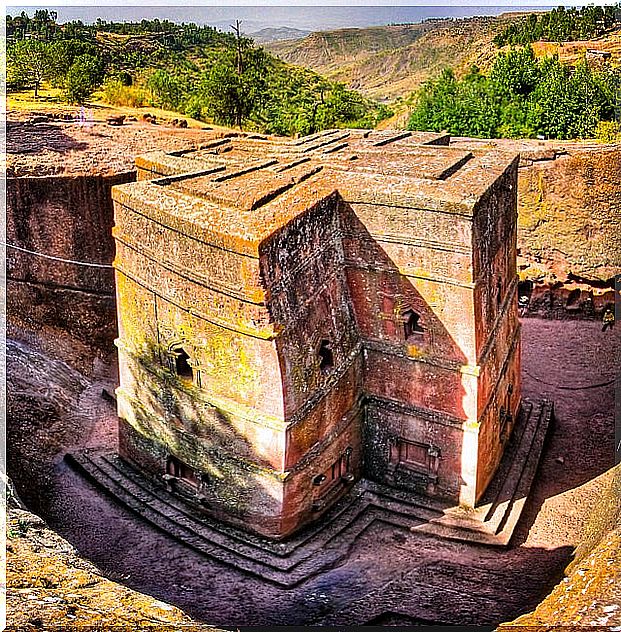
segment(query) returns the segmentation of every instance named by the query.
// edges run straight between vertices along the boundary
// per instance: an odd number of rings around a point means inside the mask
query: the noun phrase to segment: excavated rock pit
[[[114,296],[111,273],[107,267],[86,272],[62,262],[51,266],[28,254],[9,250],[8,291],[8,417],[9,473],[28,508],[40,515],[110,579],[180,607],[197,619],[215,625],[346,623],[500,623],[533,609],[558,581],[582,537],[582,528],[608,483],[604,473],[613,465],[614,379],[621,342],[621,329],[603,332],[597,320],[611,297],[610,278],[621,269],[618,227],[621,183],[620,147],[576,146],[551,151],[546,143],[539,153],[523,158],[520,174],[520,264],[523,281],[532,283],[523,322],[523,393],[534,400],[547,396],[555,401],[557,422],[543,458],[533,492],[508,552],[448,542],[376,524],[361,535],[343,563],[289,591],[270,586],[193,552],[141,522],[70,470],[63,460],[64,453],[85,446],[114,446],[116,441],[115,408],[108,395],[116,385]],[[153,148],[171,149],[198,145],[211,134],[198,130],[170,130],[137,123],[117,128],[84,129],[64,123],[33,124],[16,119],[8,127],[8,243],[56,257],[110,265],[113,255],[109,187],[120,179],[133,179],[133,154]],[[9,560],[15,584],[9,619],[15,626],[54,621],[52,602],[27,597],[36,573],[22,563],[29,547],[57,558],[62,552],[22,538]],[[44,555],[29,557],[33,567],[48,564]],[[36,535],[39,524],[25,529]]]
[[[65,465],[63,453],[85,446],[115,445],[115,407],[101,392],[114,386],[114,372],[103,365],[89,377],[20,343],[9,343],[9,471],[22,498],[87,559],[95,563],[105,577],[183,609],[197,620],[213,625],[306,624],[335,624],[411,622],[498,624],[533,609],[560,579],[602,490],[609,484],[605,473],[612,465],[614,389],[609,382],[616,370],[615,358],[621,349],[621,330],[603,332],[595,322],[530,319],[523,321],[524,395],[531,398],[550,397],[556,402],[556,424],[543,457],[533,491],[509,551],[445,541],[379,524],[362,533],[343,562],[292,589],[280,589],[196,553],[154,529],[105,496]]]

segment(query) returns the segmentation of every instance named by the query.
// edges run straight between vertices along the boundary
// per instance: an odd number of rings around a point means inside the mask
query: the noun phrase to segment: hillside
[[[284,135],[308,134],[334,127],[373,127],[390,113],[387,109],[338,83],[331,82],[310,69],[286,64],[253,44],[252,40],[192,24],[177,24],[157,19],[138,22],[103,22],[87,25],[79,21],[57,24],[55,12],[40,11],[37,18],[7,16],[7,91],[12,94],[32,89],[36,98],[40,89],[59,88],[58,97],[74,105],[90,105],[98,88],[105,103],[116,106],[157,107],[209,123]],[[280,36],[275,31],[263,36]]]
[[[609,62],[615,66],[621,65],[621,28],[619,28],[603,36],[589,40],[582,40],[560,43],[542,41],[533,43],[533,50],[537,56],[543,56],[547,55],[558,54],[561,61],[568,64],[575,64],[582,59],[587,51],[597,51],[610,54]]]
[[[518,16],[505,14],[498,17],[479,17],[454,20],[430,20],[419,24],[352,29],[313,33],[302,40],[266,44],[268,50],[286,62],[310,68],[332,80],[340,81],[370,97],[382,100],[390,100],[408,95],[424,81],[436,75],[445,67],[453,67],[460,76],[474,64],[486,69],[498,50],[492,42],[493,37]]]
[[[304,39],[266,43],[265,48],[284,61],[309,68],[332,80],[344,82],[347,86],[373,98],[384,101],[407,97],[425,81],[436,76],[446,67],[453,67],[458,77],[463,76],[474,64],[486,72],[499,50],[491,40],[510,23],[523,18],[523,13],[506,13],[496,17],[479,17],[454,20],[431,20],[419,24],[350,29],[312,33]],[[594,39],[562,43],[546,42],[534,42],[533,47],[536,56],[558,54],[563,63],[574,64],[583,58],[587,50],[597,50],[611,54],[610,62],[614,65],[621,64],[621,28]]]
[[[296,40],[301,39],[310,35],[310,31],[307,31],[289,27],[278,27],[274,28],[265,28],[255,32],[249,33],[248,37],[252,38],[257,44],[265,44],[271,42],[286,40]]]

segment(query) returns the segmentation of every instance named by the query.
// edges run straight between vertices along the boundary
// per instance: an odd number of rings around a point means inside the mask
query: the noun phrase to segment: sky
[[[433,17],[457,17],[479,15],[495,15],[507,11],[526,10],[536,8],[550,8],[549,0],[547,4],[533,0],[526,0],[518,4],[498,6],[479,0],[480,6],[453,3],[449,6],[427,4],[423,6],[400,6],[398,0],[387,6],[379,6],[376,1],[374,6],[343,6],[328,6],[328,1],[320,6],[278,6],[278,0],[251,6],[206,6],[175,6],[169,1],[169,6],[111,6],[101,1],[89,6],[89,1],[58,6],[43,4],[24,6],[23,1],[20,6],[7,5],[7,12],[14,16],[23,10],[32,15],[38,7],[57,11],[59,23],[80,18],[84,22],[93,22],[99,17],[105,20],[124,21],[158,18],[179,22],[193,22],[199,24],[208,24],[225,30],[237,19],[242,20],[242,30],[249,33],[268,27],[290,27],[308,31],[414,22]]]

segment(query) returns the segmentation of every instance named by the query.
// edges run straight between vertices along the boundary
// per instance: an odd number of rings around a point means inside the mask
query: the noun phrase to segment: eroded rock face
[[[126,124],[119,128],[105,127],[102,131],[100,122],[85,128],[75,121],[26,119],[23,114],[9,113],[7,125],[7,302],[8,334],[61,358],[65,349],[72,349],[65,356],[67,362],[79,370],[88,373],[92,372],[94,358],[110,361],[114,351],[113,339],[117,336],[114,279],[111,266],[115,251],[112,235],[113,214],[110,190],[112,186],[133,181],[135,177],[134,157],[137,153],[157,147],[165,147],[171,150],[197,145],[210,135],[202,130],[155,128],[145,123]],[[66,261],[83,262],[86,266]]]
[[[518,182],[518,246],[520,258],[518,262],[524,278],[549,282],[565,282],[573,278],[599,283],[607,281],[621,270],[621,236],[617,229],[621,216],[621,144],[606,145],[585,141],[553,141],[453,138],[450,145],[462,148],[495,148],[520,152],[521,157]]]
[[[614,304],[613,277],[621,272],[621,236],[617,228],[621,219],[621,146],[582,141],[488,140],[457,138],[450,141],[456,147],[494,147],[519,151],[521,156],[518,181],[518,271],[521,283],[520,294],[526,301],[521,315],[560,318],[601,318],[606,309]]]
[[[144,626],[160,630],[164,628],[203,630],[212,630],[210,626],[195,623],[179,609],[115,583],[103,577],[95,566],[80,557],[69,543],[49,528],[41,518],[13,504],[8,513],[7,550],[7,630],[25,630],[46,629],[60,625],[75,629],[84,626],[100,626],[105,629],[120,626],[136,629]]]
[[[586,625],[615,627],[621,625],[621,464],[608,473],[610,482],[585,529],[584,539],[577,549],[574,561],[569,565],[566,576],[533,612],[522,616],[510,623],[501,625],[500,631],[515,627],[531,628],[544,626],[547,630],[569,626],[581,626]]]
[[[106,356],[112,352],[116,329],[114,285],[111,263],[114,256],[114,245],[111,238],[113,218],[110,190],[113,185],[131,181],[136,177],[132,171],[110,176],[89,175],[16,178],[7,178],[7,258],[9,335],[30,340],[61,355],[62,346],[78,347],[76,353],[66,354],[69,363],[82,370],[90,370],[90,357],[95,354]]]
[[[534,269],[538,260],[561,282],[573,277],[595,282],[608,280],[621,270],[621,238],[618,227],[621,217],[621,148],[607,146],[598,148],[568,148],[566,154],[557,154],[553,160],[523,160],[524,166],[520,169],[519,188],[519,243],[523,256],[532,260]]]

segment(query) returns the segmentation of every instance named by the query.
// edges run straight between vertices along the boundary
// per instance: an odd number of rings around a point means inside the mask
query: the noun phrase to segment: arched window
[[[189,362],[189,356],[183,348],[179,347],[173,350],[175,356],[174,361],[175,372],[182,380],[190,382],[193,381],[193,369]]]
[[[410,309],[405,311],[402,315],[404,328],[405,339],[410,340],[416,336],[422,334],[424,331],[420,323],[420,315]]]
[[[326,340],[322,340],[320,344],[318,352],[319,363],[319,367],[323,374],[330,372],[334,366],[334,355],[332,350],[330,341]]]

